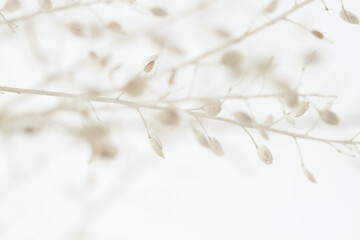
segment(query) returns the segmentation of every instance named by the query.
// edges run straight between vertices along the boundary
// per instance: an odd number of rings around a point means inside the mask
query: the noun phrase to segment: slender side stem
[[[81,3],[81,2],[70,4],[54,8],[51,11],[51,13],[56,12],[65,11],[72,8],[84,7],[88,7],[92,5],[101,4],[107,4],[116,2],[113,0],[106,0],[102,1],[94,0],[93,1],[85,2]],[[40,10],[29,14],[27,14],[7,21],[10,22],[17,22],[21,21],[26,20],[33,17],[44,14],[45,14],[49,13],[41,10]],[[0,23],[0,25],[4,24],[5,23]]]
[[[226,42],[221,45],[214,48],[194,58],[181,64],[175,68],[170,70],[172,71],[177,70],[179,69],[198,62],[203,59],[221,51],[240,42],[261,31],[268,27],[273,25],[278,22],[284,19],[292,13],[316,0],[305,0],[305,1],[299,4],[295,5],[294,6],[277,17],[276,17],[260,26],[250,31],[245,32],[244,34],[236,38],[230,40]]]
[[[146,130],[148,134],[149,139],[150,138],[150,134],[148,126],[144,117],[139,108],[136,109],[142,120],[144,124]]]

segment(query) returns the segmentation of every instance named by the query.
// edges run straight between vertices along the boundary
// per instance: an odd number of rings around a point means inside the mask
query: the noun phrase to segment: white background
[[[260,137],[257,131],[251,131],[258,142],[268,145],[274,156],[274,165],[265,165],[257,158],[256,151],[247,136],[238,127],[204,120],[209,133],[220,141],[225,151],[224,158],[217,158],[207,149],[199,145],[185,120],[176,128],[160,126],[151,111],[144,111],[150,127],[159,135],[164,147],[165,160],[156,156],[149,145],[144,127],[136,112],[118,107],[111,114],[98,112],[104,121],[109,120],[112,140],[118,146],[119,154],[116,159],[109,161],[98,160],[91,164],[87,162],[91,153],[87,143],[54,124],[40,133],[28,136],[16,131],[9,135],[0,135],[0,240],[81,239],[101,239],[105,240],[126,239],[307,239],[339,239],[354,240],[360,238],[360,158],[345,157],[326,144],[299,139],[306,167],[316,176],[317,184],[310,183],[302,172],[296,147],[290,137],[270,134],[270,143]],[[134,34],[134,39],[107,33],[99,39],[91,40],[71,35],[65,25],[71,21],[98,23],[95,16],[83,8],[39,16],[30,21],[20,21],[15,35],[3,24],[0,30],[0,47],[1,85],[79,93],[88,90],[87,86],[103,90],[124,85],[128,76],[137,71],[145,58],[153,54],[160,54],[158,71],[181,63],[222,43],[225,39],[215,37],[211,30],[215,27],[226,28],[234,38],[245,30],[252,19],[268,1],[232,0],[204,1],[209,5],[206,10],[193,12],[170,21],[171,17],[195,7],[196,1],[139,1],[139,12],[125,4],[97,5],[91,8],[106,22],[117,19],[127,33]],[[304,56],[315,49],[320,59],[307,69],[300,92],[334,94],[339,97],[331,109],[341,117],[338,127],[322,124],[311,134],[326,138],[349,139],[360,129],[360,69],[357,64],[360,53],[360,27],[345,22],[339,18],[340,1],[328,0],[328,5],[336,13],[328,14],[319,0],[289,17],[310,28],[320,30],[332,43],[320,41],[302,29],[285,22],[281,22],[236,46],[248,62],[274,56],[279,76],[294,84],[300,73]],[[47,85],[38,84],[52,73],[64,72],[87,55],[91,49],[102,55],[112,54],[112,62],[121,62],[125,66],[114,82],[107,81],[106,74],[85,68],[71,81],[64,76],[55,83]],[[229,75],[221,68],[200,68],[193,95],[218,95],[226,94]],[[49,97],[30,97],[2,94],[0,101],[14,112],[39,111],[54,104],[59,100]],[[261,122],[269,112],[278,117],[282,116],[277,101],[252,101],[256,116]],[[152,43],[147,34],[140,36],[147,29],[161,33],[168,42],[181,48],[185,53],[177,55]],[[283,122],[275,127],[303,133],[316,119],[317,113],[311,108],[295,127]],[[193,69],[187,67],[180,75],[174,88],[183,87],[182,95],[186,96]],[[145,6],[162,6],[169,12],[170,18],[159,19],[145,11]],[[21,11],[6,15],[9,19],[37,9],[36,1],[24,1],[26,6]],[[347,9],[360,16],[360,3],[355,0],[344,0]],[[71,123],[77,119],[64,113],[52,120]],[[273,17],[290,7],[293,1],[282,1],[282,5]],[[154,81],[154,88],[162,91],[165,80]],[[229,108],[246,110],[246,105],[234,102]],[[221,55],[216,55],[206,61],[213,64]],[[66,2],[54,0],[54,6],[60,6]],[[257,24],[265,22],[266,18],[258,17]],[[319,101],[317,106],[322,107],[326,101]],[[95,108],[101,108],[102,104],[94,104]],[[29,41],[31,32],[36,35]]]

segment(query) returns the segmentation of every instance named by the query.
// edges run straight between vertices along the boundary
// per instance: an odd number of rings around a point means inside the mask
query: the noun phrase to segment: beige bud
[[[339,119],[337,115],[333,112],[327,109],[320,111],[320,116],[323,121],[331,125],[337,125],[339,123]]]
[[[165,158],[162,150],[162,145],[158,137],[154,135],[149,135],[148,138],[150,142],[151,146],[156,154],[162,158],[166,159]]]
[[[209,140],[209,146],[212,152],[216,155],[220,157],[224,156],[224,151],[221,145],[217,139],[213,138],[210,137]]]
[[[272,164],[273,160],[273,157],[270,151],[267,146],[263,145],[258,145],[260,146],[256,146],[257,150],[257,153],[261,161],[265,163],[266,164]]]
[[[204,112],[208,114],[211,117],[215,117],[221,112],[222,108],[222,103],[218,100],[213,100],[204,104],[202,108]]]
[[[234,116],[237,121],[242,124],[247,125],[251,125],[253,122],[252,118],[246,113],[241,111],[238,111],[234,113]]]
[[[298,102],[298,104],[294,107],[292,109],[290,113],[291,116],[295,118],[299,117],[306,113],[310,106],[309,102],[307,101],[300,101],[302,102]]]

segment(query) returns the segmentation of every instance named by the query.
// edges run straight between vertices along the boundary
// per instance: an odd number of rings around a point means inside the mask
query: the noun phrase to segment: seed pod
[[[213,138],[210,137],[209,140],[209,146],[212,152],[216,155],[220,157],[222,157],[224,155],[224,151],[221,145],[218,141],[217,139]]]
[[[167,11],[164,9],[160,7],[153,7],[155,8],[151,8],[150,10],[153,15],[159,17],[167,17],[168,15]]]
[[[340,16],[343,20],[352,24],[359,24],[359,18],[353,13],[345,9],[342,9],[339,14]]]
[[[158,137],[154,135],[149,135],[148,138],[150,142],[151,146],[156,154],[162,158],[166,159],[165,158],[162,150],[162,145]]]
[[[37,0],[40,8],[44,11],[49,12],[53,9],[52,1],[50,0]]]
[[[324,35],[320,32],[316,30],[312,30],[311,33],[316,37],[320,39],[323,39],[324,37]]]
[[[269,140],[269,136],[267,132],[264,130],[260,128],[259,131],[261,135],[264,139]]]
[[[199,143],[203,146],[209,148],[209,141],[208,139],[204,134],[193,127],[192,129]]]
[[[261,161],[265,163],[266,164],[272,164],[273,160],[273,157],[270,151],[267,146],[263,145],[258,145],[260,146],[256,146],[257,150],[257,153]]]
[[[298,101],[298,93],[294,91],[288,90],[283,94],[283,98],[285,102],[288,107],[295,107],[297,105]]]
[[[67,26],[71,33],[79,37],[85,37],[86,35],[86,31],[83,25],[77,22],[73,22],[67,25]]]
[[[304,166],[303,169],[305,175],[308,179],[309,180],[314,183],[316,183],[316,180],[312,173],[305,168]]]
[[[159,55],[156,54],[156,55],[151,56],[145,59],[143,64],[144,68],[143,66],[143,72],[144,70],[147,74],[148,73],[152,70],[155,65],[156,60],[158,59]]]
[[[129,82],[128,82],[124,89],[126,93],[135,96],[137,96],[143,93],[146,88],[146,85],[147,79],[140,77],[136,77]]]
[[[303,101],[299,102],[295,107],[293,107],[290,113],[291,116],[295,118],[299,117],[306,113],[310,106],[309,102],[305,101]]]
[[[116,157],[118,153],[118,151],[116,147],[112,144],[108,143],[105,143],[101,145],[101,147],[97,150],[99,151],[98,154],[100,157],[107,159],[112,159]]]
[[[240,52],[236,51],[228,51],[224,53],[221,59],[221,63],[227,66],[232,68],[236,68],[238,66],[242,59],[242,54]]]
[[[177,111],[173,109],[168,109],[163,111],[159,114],[159,118],[161,122],[162,123],[166,125],[177,125],[179,123],[180,119],[180,117]]]
[[[210,101],[209,101],[203,105],[202,110],[206,113],[211,117],[215,117],[221,112],[222,108],[222,103],[218,100],[212,100]]]
[[[114,21],[112,21],[108,23],[106,27],[110,30],[116,32],[121,32],[122,29],[120,24]]]
[[[264,8],[263,13],[266,14],[274,12],[277,8],[279,4],[279,0],[274,0],[272,1]]]
[[[5,11],[9,12],[13,12],[19,9],[20,9],[21,5],[20,1],[18,0],[8,0],[5,5],[4,8]]]
[[[234,113],[234,116],[236,120],[240,123],[244,125],[251,125],[253,122],[252,118],[246,113],[241,111],[238,111]]]
[[[327,109],[320,111],[320,116],[323,121],[331,125],[337,125],[339,123],[339,119],[337,115],[333,112]]]

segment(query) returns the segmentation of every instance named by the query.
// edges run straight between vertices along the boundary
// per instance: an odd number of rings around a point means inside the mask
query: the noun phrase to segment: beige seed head
[[[155,8],[151,8],[150,10],[153,15],[159,17],[167,17],[168,15],[167,11],[164,9],[160,7],[153,7]]]
[[[230,67],[233,68],[237,67],[240,63],[242,59],[242,54],[240,52],[232,50],[224,53],[221,59],[221,63]]]
[[[19,9],[20,9],[21,5],[21,2],[18,0],[8,0],[5,5],[3,9],[8,12],[13,12]]]
[[[218,100],[212,100],[207,102],[203,105],[202,110],[206,113],[211,117],[215,117],[221,112],[222,108],[222,103]]]
[[[106,27],[110,30],[116,32],[121,32],[122,28],[120,24],[114,21],[112,21],[108,23]]]
[[[241,111],[238,111],[234,113],[234,116],[236,120],[240,123],[244,125],[251,125],[253,121],[251,117],[246,113]]]
[[[302,102],[298,102],[298,104],[294,107],[291,109],[290,115],[295,118],[299,117],[306,113],[310,106],[309,102],[307,101],[300,101]]]
[[[224,156],[224,151],[221,145],[217,139],[210,137],[209,140],[209,146],[211,150],[215,155],[220,157]]]
[[[125,87],[125,92],[128,94],[135,96],[137,96],[143,93],[146,88],[146,84],[147,80],[146,78],[140,77],[137,76],[129,82],[127,84]]]
[[[256,146],[257,150],[257,153],[261,161],[265,163],[266,164],[272,164],[273,160],[273,157],[270,151],[267,146],[266,146],[262,144],[263,145]]]
[[[153,55],[145,59],[143,63],[143,71],[146,71],[144,72],[149,73],[154,68],[156,60],[160,57],[159,56],[158,54],[154,55]]]
[[[196,137],[196,138],[201,145],[207,148],[211,147],[209,145],[209,141],[208,139],[204,134],[193,127],[192,129]]]
[[[304,173],[308,180],[309,180],[314,183],[316,183],[316,180],[313,174],[304,167],[303,168]]]
[[[44,11],[49,12],[53,9],[52,1],[50,0],[37,0],[40,8]]]
[[[163,111],[159,114],[159,118],[162,124],[163,123],[165,125],[177,125],[179,123],[180,119],[180,117],[178,113],[175,109],[168,109]]]
[[[331,125],[337,125],[339,123],[339,119],[337,115],[333,112],[327,109],[320,111],[320,116],[323,121]]]
[[[263,12],[264,14],[268,14],[273,12],[277,9],[279,4],[279,0],[273,0],[264,8]]]
[[[347,10],[343,9],[342,9],[339,14],[340,16],[343,20],[352,24],[359,24],[359,18],[353,13]]]
[[[150,142],[151,146],[156,154],[162,158],[166,159],[165,158],[162,150],[162,145],[158,137],[157,136],[152,134],[153,135],[149,135],[148,138]]]

